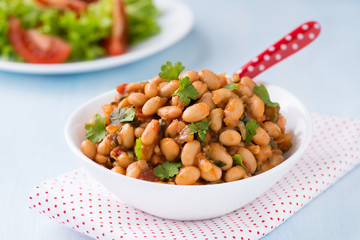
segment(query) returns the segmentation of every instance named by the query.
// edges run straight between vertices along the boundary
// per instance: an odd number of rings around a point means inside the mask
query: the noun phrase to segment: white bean
[[[211,150],[210,153],[210,159],[214,160],[215,162],[217,161],[221,161],[226,164],[222,167],[220,168],[223,170],[227,170],[231,168],[233,164],[233,160],[231,156],[228,153],[225,148],[218,143],[210,143],[209,146]]]
[[[200,152],[201,148],[201,145],[199,141],[195,140],[188,142],[184,145],[184,146],[181,153],[181,160],[182,164],[186,166],[195,165],[196,155]]]
[[[196,183],[200,176],[200,170],[197,168],[193,166],[186,166],[182,168],[181,168],[175,179],[175,183],[178,185],[192,185]]]
[[[172,138],[162,138],[160,142],[160,148],[162,153],[168,161],[173,161],[178,157],[180,149],[178,145],[176,143]]]
[[[202,120],[206,118],[209,114],[209,110],[210,110],[209,106],[205,103],[201,102],[202,103],[197,103],[185,109],[182,116],[183,120],[187,122],[197,122]]]
[[[221,83],[218,77],[215,73],[211,71],[206,69],[201,69],[203,70],[200,70],[198,74],[199,74],[201,81],[202,81],[207,84],[208,88],[211,90],[215,90],[221,87]]]
[[[220,143],[226,146],[234,146],[238,145],[241,141],[241,137],[239,133],[237,131],[230,129],[224,131],[220,134],[219,139]]]

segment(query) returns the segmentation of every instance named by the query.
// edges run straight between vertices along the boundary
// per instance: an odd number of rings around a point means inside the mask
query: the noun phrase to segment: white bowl
[[[81,161],[84,167],[105,187],[122,200],[138,209],[159,217],[180,220],[197,220],[213,218],[229,213],[247,204],[262,194],[280,179],[295,164],[306,149],[310,142],[312,134],[312,123],[310,115],[305,106],[291,93],[281,88],[271,84],[263,83],[267,88],[272,100],[280,103],[281,109],[281,113],[287,118],[286,128],[287,132],[293,133],[292,140],[293,146],[285,155],[285,161],[274,168],[261,174],[245,179],[237,181],[219,184],[187,186],[162,184],[140,180],[122,175],[111,171],[94,162],[83,154],[80,149],[81,142],[85,139],[85,132],[84,123],[87,122],[91,115],[95,113],[102,113],[101,105],[111,102],[116,94],[115,90],[107,92],[91,100],[80,107],[72,114],[67,123],[65,129],[65,134],[66,140],[71,149]]]

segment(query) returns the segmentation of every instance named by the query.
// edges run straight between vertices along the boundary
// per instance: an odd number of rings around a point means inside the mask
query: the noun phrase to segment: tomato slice
[[[125,83],[118,85],[116,88],[117,92],[120,94],[124,94],[126,87],[128,84],[126,83]]]
[[[87,5],[86,1],[78,0],[36,0],[39,4],[59,9],[69,9],[78,12],[87,10],[86,9]]]
[[[119,55],[125,53],[127,49],[127,23],[125,11],[125,6],[122,0],[113,0],[113,10],[112,8],[113,23],[111,36],[105,41],[105,48],[108,55],[113,56]]]
[[[8,36],[12,45],[17,53],[27,62],[32,63],[43,63],[47,64],[62,63],[66,61],[69,56],[71,52],[71,48],[69,44],[57,37],[46,35],[41,33],[36,30],[24,30],[21,26],[20,20],[14,17],[9,17],[9,25]]]

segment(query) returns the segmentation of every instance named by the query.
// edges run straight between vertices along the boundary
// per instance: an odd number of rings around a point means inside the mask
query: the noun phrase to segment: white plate
[[[154,0],[155,4],[162,13],[158,22],[161,28],[160,33],[131,47],[128,52],[122,55],[114,57],[108,57],[100,59],[73,63],[53,64],[34,64],[13,62],[0,60],[0,70],[23,73],[40,74],[63,74],[85,72],[94,71],[118,66],[132,62],[146,57],[156,53],[176,43],[189,33],[194,24],[194,17],[192,12],[189,7],[179,0]]]

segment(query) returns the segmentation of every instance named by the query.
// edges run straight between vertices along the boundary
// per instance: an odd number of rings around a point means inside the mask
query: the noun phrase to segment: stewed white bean
[[[233,159],[230,155],[222,145],[218,143],[210,143],[209,146],[211,150],[209,155],[212,160],[216,161],[220,161],[225,165],[220,168],[223,170],[227,170],[231,168],[233,164]]]
[[[243,163],[250,172],[250,173],[254,173],[255,172],[257,168],[257,164],[256,160],[254,156],[248,149],[244,148],[239,148],[237,153],[242,157],[242,161]]]
[[[160,129],[158,120],[153,119],[146,127],[143,133],[142,132],[141,140],[142,144],[147,145],[152,145],[157,140],[159,131]]]
[[[209,114],[209,110],[210,110],[209,106],[205,103],[201,102],[193,105],[187,108],[186,109],[183,113],[182,117],[184,121],[189,122],[197,122],[202,120],[206,118]]]
[[[243,101],[239,98],[230,98],[225,108],[224,113],[225,116],[224,121],[225,125],[229,127],[235,127],[238,121],[242,115],[244,111]]]
[[[224,115],[224,111],[220,108],[215,108],[217,109],[212,110],[210,114],[210,119],[211,121],[210,126],[211,130],[215,132],[216,133],[221,129]]]
[[[89,158],[94,160],[95,156],[97,152],[96,146],[90,141],[88,140],[86,140],[81,143],[81,151]]]
[[[121,153],[116,159],[116,161],[117,165],[125,169],[130,165],[132,161],[131,160],[128,154],[129,153]]]
[[[197,72],[190,70],[188,71],[187,71],[183,73],[180,75],[180,79],[183,79],[185,77],[189,77],[189,80],[192,82],[198,81],[200,78]]]
[[[256,129],[256,135],[253,136],[253,142],[254,142],[259,145],[268,145],[270,141],[270,138],[267,132],[261,127],[260,127]]]
[[[238,166],[235,166],[226,171],[224,178],[225,181],[228,182],[234,181],[242,179],[246,176],[246,172],[243,167],[236,165]]]
[[[158,110],[158,109],[166,104],[167,100],[166,98],[161,98],[158,96],[151,98],[143,105],[142,109],[142,113],[149,116],[155,114]]]
[[[201,148],[201,145],[199,141],[195,140],[192,141],[188,142],[184,145],[184,146],[181,153],[181,160],[182,164],[186,166],[195,165],[196,157],[196,155],[200,152]]]
[[[214,109],[215,107],[216,109],[216,106],[212,99],[212,93],[208,92],[204,94],[199,101],[199,102],[203,102],[207,104],[209,106],[210,110],[210,111]]]
[[[263,116],[265,108],[265,104],[264,103],[257,95],[253,95],[250,99],[250,111],[252,115],[253,115],[256,120],[261,120],[262,115]]]
[[[119,166],[116,166],[111,169],[111,170],[120,174],[125,175],[126,172],[125,169]]]
[[[276,124],[270,121],[266,121],[268,122],[265,122],[263,126],[266,131],[267,132],[269,136],[275,139],[279,137],[281,133],[281,131],[280,127]]]
[[[127,176],[131,177],[136,178],[143,172],[149,170],[149,167],[146,161],[142,160],[140,160],[135,162],[134,162],[129,165],[126,170],[126,176]]]
[[[215,90],[219,88],[220,88],[221,84],[219,79],[217,75],[213,72],[209,70],[205,69],[201,69],[203,70],[200,70],[198,74],[199,74],[201,81],[202,81],[207,84],[208,88],[211,90]]]
[[[236,131],[231,129],[229,129],[224,131],[220,134],[219,139],[220,143],[226,146],[234,146],[238,145],[241,141],[241,137],[239,133],[239,132]]]
[[[180,117],[182,113],[182,109],[180,107],[176,106],[165,106],[158,109],[157,114],[161,117],[167,119],[172,119]]]
[[[154,81],[150,81],[149,83],[145,85],[144,90],[145,95],[147,98],[151,98],[157,96],[158,92],[158,84]]]
[[[132,93],[131,93],[128,98],[129,99],[129,103],[136,107],[141,106],[143,106],[148,99],[148,97],[144,95],[146,94],[136,92]]]
[[[179,87],[179,81],[177,80],[173,80],[170,82],[165,82],[160,85],[159,90],[159,95],[160,97],[164,97],[168,98],[171,97],[174,93]]]
[[[174,161],[178,156],[180,151],[179,147],[176,143],[172,138],[163,138],[160,142],[160,148],[162,153],[168,161]]]
[[[144,129],[143,127],[137,127],[136,129],[135,127],[134,134],[136,138],[137,138],[141,137],[142,133],[143,133]]]
[[[223,102],[228,100],[230,97],[232,93],[231,91],[225,88],[221,88],[212,92],[212,98],[213,102],[217,105]]]
[[[219,167],[213,164],[211,164],[211,167],[209,171],[205,171],[200,169],[200,177],[209,182],[214,182],[220,180],[220,179],[222,175],[222,169]]]
[[[208,88],[207,84],[204,83],[200,81],[196,81],[192,83],[192,84],[196,90],[197,90],[199,94],[198,94],[197,98],[201,98],[203,95],[208,89]]]
[[[121,144],[126,148],[131,148],[133,146],[134,142],[134,131],[133,127],[129,124],[128,123],[123,126],[117,136],[121,138]]]
[[[105,137],[100,143],[97,148],[97,152],[103,155],[109,155],[111,150],[111,139],[109,137]]]
[[[178,185],[193,185],[200,177],[200,170],[197,168],[193,166],[186,166],[182,168],[181,168],[175,179],[175,183]]]

